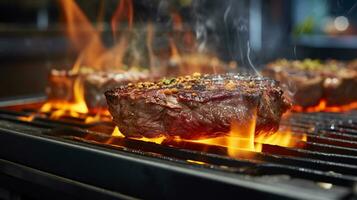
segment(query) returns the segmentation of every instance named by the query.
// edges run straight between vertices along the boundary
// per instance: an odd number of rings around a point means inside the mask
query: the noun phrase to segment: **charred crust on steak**
[[[281,116],[291,105],[280,87],[278,82],[270,79],[254,76],[244,76],[236,74],[208,75],[202,75],[197,73],[189,76],[165,79],[155,82],[141,82],[134,84],[129,84],[110,90],[105,93],[110,113],[112,114],[114,122],[118,125],[121,132],[125,135],[131,137],[157,137],[164,135],[168,137],[172,136],[176,136],[187,139],[195,139],[211,137],[227,134],[230,129],[230,125],[233,120],[243,124],[252,119],[253,115],[257,115],[256,133],[265,132],[273,132],[277,130]]]
[[[271,79],[254,76],[243,76],[234,74],[214,75],[205,75],[195,74],[192,76],[186,76],[175,78],[166,79],[156,82],[140,82],[136,84],[131,83],[106,92],[106,96],[111,96],[137,98],[146,98],[152,96],[171,95],[176,97],[182,101],[190,101],[205,102],[209,100],[219,99],[236,95],[245,94],[253,94],[258,93],[268,88],[272,89],[280,95],[284,93],[278,86],[278,82]]]

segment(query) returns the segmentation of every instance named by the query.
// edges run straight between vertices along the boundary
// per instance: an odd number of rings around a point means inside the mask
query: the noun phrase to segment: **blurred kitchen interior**
[[[291,59],[316,58],[352,59],[357,57],[357,2],[350,0],[198,0],[134,0],[134,26],[139,28],[152,21],[163,32],[171,29],[173,21],[171,13],[176,11],[181,16],[186,28],[191,29],[200,44],[203,44],[206,51],[213,52],[223,61],[236,61],[241,67],[253,65],[259,68],[269,61],[283,57]],[[23,1],[18,0],[1,0],[0,5],[0,98],[9,98],[17,96],[44,94],[48,73],[51,68],[70,69],[78,52],[74,51],[65,33],[66,28],[61,10],[58,1],[50,0]],[[119,0],[78,0],[76,1],[99,30],[107,46],[113,45],[113,39],[110,27],[110,20]],[[166,38],[157,33],[154,39],[161,44]]]

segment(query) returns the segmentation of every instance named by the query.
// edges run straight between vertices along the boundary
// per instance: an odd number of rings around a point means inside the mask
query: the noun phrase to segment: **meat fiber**
[[[261,132],[269,133],[277,130],[281,116],[290,106],[290,102],[285,97],[282,90],[276,81],[259,77],[243,76],[235,74],[215,75],[207,75],[193,74],[195,75],[169,79],[165,79],[157,82],[143,82],[135,84],[129,84],[106,92],[105,94],[109,108],[115,122],[123,134],[129,137],[146,137],[150,138],[157,137],[164,135],[167,137],[178,137],[186,139],[196,139],[214,137],[224,135],[228,133],[232,122],[242,125],[256,121],[255,131],[257,134]]]

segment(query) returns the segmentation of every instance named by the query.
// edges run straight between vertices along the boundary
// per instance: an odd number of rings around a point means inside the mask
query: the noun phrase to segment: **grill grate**
[[[314,183],[333,184],[337,190],[341,187],[348,191],[357,181],[357,112],[353,111],[345,113],[293,113],[281,122],[281,129],[290,128],[295,135],[307,134],[307,141],[299,141],[299,146],[292,148],[266,144],[262,144],[262,152],[252,152],[241,150],[240,156],[233,158],[227,156],[227,151],[226,147],[194,143],[189,141],[181,141],[165,140],[161,145],[132,139],[113,137],[109,136],[115,126],[110,122],[85,124],[81,118],[63,118],[56,120],[51,119],[45,114],[37,115],[30,121],[21,120],[20,117],[27,117],[34,114],[37,110],[29,109],[12,109],[0,109],[0,129],[4,132],[18,131],[22,133],[38,135],[42,137],[83,145],[128,153],[134,156],[144,156],[150,158],[187,165],[199,169],[213,170],[218,173],[243,175],[258,178],[267,176],[272,177],[283,175],[288,175],[290,181],[302,179]],[[337,197],[333,195],[329,197]]]

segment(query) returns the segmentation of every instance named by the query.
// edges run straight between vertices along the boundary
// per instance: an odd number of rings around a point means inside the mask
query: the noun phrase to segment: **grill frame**
[[[177,199],[190,197],[197,198],[208,197],[206,198],[218,197],[223,197],[228,194],[233,196],[238,195],[248,196],[251,195],[258,199],[275,197],[277,199],[322,199],[331,198],[331,194],[327,195],[322,189],[318,196],[315,190],[305,190],[294,187],[290,188],[284,188],[271,185],[266,185],[257,181],[248,181],[235,174],[223,173],[203,168],[182,163],[172,162],[138,155],[130,154],[116,150],[70,141],[64,141],[47,137],[7,130],[0,129],[0,140],[3,144],[0,148],[0,158],[17,163],[52,174],[102,188],[107,188],[107,190],[135,196],[139,193],[141,198],[172,198]],[[95,175],[89,176],[94,170],[88,168],[88,160],[99,165],[97,166]],[[16,176],[16,174],[4,168],[0,168],[1,172],[11,176]],[[164,189],[152,186],[161,186],[166,180],[170,180],[170,184]],[[107,165],[111,164],[111,171],[109,176]],[[65,163],[67,167],[58,165],[60,163]],[[145,171],[139,176],[137,171]],[[183,189],[186,193],[177,193]],[[23,149],[31,149],[31,151],[23,151]],[[26,180],[26,176],[18,177]],[[147,180],[139,180],[138,176]],[[61,155],[61,157],[53,156],[55,155]],[[65,157],[70,154],[72,157]],[[32,152],[36,152],[35,157]],[[156,176],[156,181],[152,179]]]
[[[196,198],[219,198],[229,195],[233,196],[237,195],[250,196],[254,199],[270,198],[275,199],[343,199],[348,196],[354,195],[350,187],[335,186],[329,190],[321,189],[312,181],[278,175],[260,176],[250,176],[246,174],[233,173],[228,170],[218,170],[212,165],[208,167],[196,164],[190,164],[178,159],[137,151],[129,151],[98,144],[79,141],[49,133],[51,128],[58,127],[66,131],[82,133],[86,129],[85,125],[77,127],[70,124],[40,120],[35,123],[19,121],[16,117],[17,112],[0,112],[0,165],[1,174],[26,181],[34,182],[44,179],[41,183],[45,186],[49,177],[58,177],[51,181],[58,182],[69,180],[85,188],[80,190],[73,189],[65,190],[74,196],[78,195],[78,190],[82,194],[86,193],[89,198],[94,197],[91,192],[103,196],[98,199],[125,198],[137,197],[142,198],[167,198],[180,199],[189,197]],[[29,180],[28,176],[23,176],[17,171],[8,169],[30,169],[25,173],[40,172],[44,177],[36,173],[36,180]],[[88,166],[88,161],[96,164],[96,168]],[[245,164],[243,160],[234,159],[234,162]],[[136,145],[144,142],[128,140]],[[281,173],[282,168],[276,167],[277,174]],[[264,167],[259,166],[255,168],[264,172]],[[51,189],[61,191],[61,187]],[[66,163],[65,167],[57,164]],[[149,146],[157,144],[144,143]],[[309,188],[302,188],[308,184]],[[22,151],[27,148],[30,151]],[[173,148],[173,152],[178,150]],[[166,181],[170,184],[165,185]],[[187,152],[191,150],[182,150]]]

